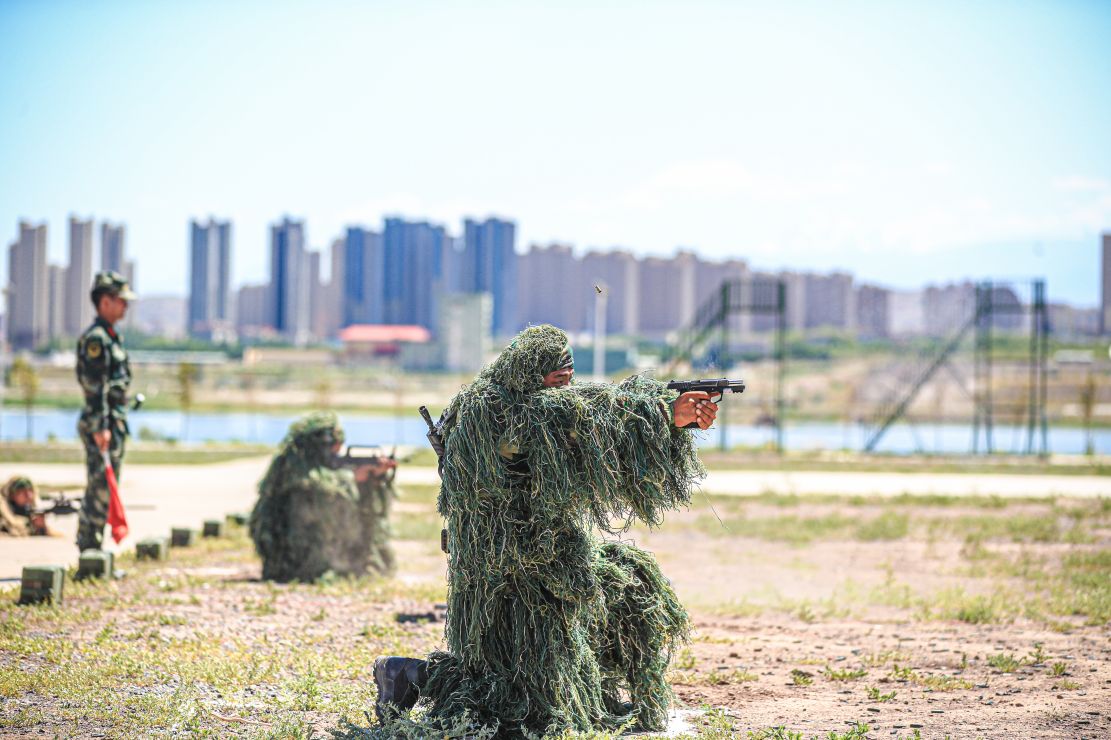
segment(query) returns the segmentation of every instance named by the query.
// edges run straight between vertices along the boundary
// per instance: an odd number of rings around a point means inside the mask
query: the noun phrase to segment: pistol
[[[736,394],[745,392],[745,384],[743,380],[737,379],[719,378],[715,379],[683,380],[672,380],[667,383],[667,389],[677,390],[680,394],[699,391],[709,393],[711,402],[720,403],[726,391]],[[683,428],[697,428],[698,424],[693,422]]]

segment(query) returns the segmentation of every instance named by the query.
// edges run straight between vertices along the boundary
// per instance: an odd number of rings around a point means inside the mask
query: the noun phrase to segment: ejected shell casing
[[[62,566],[50,565],[26,566],[22,569],[21,587],[19,604],[27,604],[48,603],[60,606],[63,600],[63,590],[65,578],[65,570]]]
[[[171,547],[188,547],[194,544],[196,535],[196,531],[188,528],[173,528],[171,531]]]
[[[138,560],[164,560],[167,556],[168,546],[167,539],[160,537],[143,539],[136,544],[136,556]]]
[[[85,550],[80,554],[76,580],[82,580],[90,578],[104,578],[109,579],[113,577],[114,565],[114,553],[97,550]]]

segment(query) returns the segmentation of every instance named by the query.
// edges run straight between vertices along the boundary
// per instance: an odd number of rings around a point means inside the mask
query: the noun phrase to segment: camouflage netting
[[[447,521],[449,548],[449,603],[446,633],[448,651],[431,655],[429,681],[421,696],[427,711],[416,720],[430,735],[456,726],[464,713],[479,727],[503,737],[612,729],[632,721],[644,729],[663,729],[672,695],[664,676],[672,648],[687,636],[688,617],[652,555],[628,544],[602,541],[599,534],[619,534],[636,520],[658,526],[664,512],[688,505],[692,486],[703,474],[690,432],[673,427],[667,404],[675,397],[663,384],[637,375],[617,384],[575,384],[561,388],[543,388],[543,375],[561,366],[568,350],[567,335],[552,326],[538,326],[520,333],[503,353],[451,401],[456,418],[445,430],[446,456],[438,509]],[[414,732],[412,721],[401,720],[382,731],[399,736]]]
[[[328,411],[306,415],[291,426],[259,487],[259,498],[251,514],[248,528],[263,563],[263,579],[279,581],[313,581],[328,573],[339,575],[359,575],[370,570],[388,574],[394,570],[394,560],[389,544],[388,514],[395,493],[391,482],[372,478],[367,484],[357,484],[351,470],[335,468],[333,446],[344,439],[336,415]]]

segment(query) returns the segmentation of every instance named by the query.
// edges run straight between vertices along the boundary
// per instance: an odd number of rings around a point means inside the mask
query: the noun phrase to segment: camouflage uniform
[[[79,517],[77,544],[79,549],[101,549],[108,511],[109,493],[103,458],[93,436],[97,432],[110,428],[109,457],[118,482],[120,477],[126,437],[129,433],[126,417],[131,373],[129,360],[120,336],[108,322],[98,317],[77,341],[76,375],[84,393],[85,403],[76,428],[86,450],[87,485]],[[132,296],[125,280],[114,273],[99,273],[94,284],[94,291],[110,285],[122,294]]]
[[[392,535],[390,517],[393,501],[398,497],[393,483],[394,473],[392,471],[381,477],[371,475],[366,482],[357,484],[360,495],[360,509],[364,525],[365,539],[369,546],[368,563],[372,571],[384,574],[393,574],[396,569],[396,559],[391,545]]]

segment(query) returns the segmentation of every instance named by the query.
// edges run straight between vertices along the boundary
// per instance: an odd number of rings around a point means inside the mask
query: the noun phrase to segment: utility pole
[[[608,286],[603,282],[595,283],[594,330],[593,365],[593,381],[604,382],[606,378],[605,366],[606,340],[606,322],[608,291]]]

